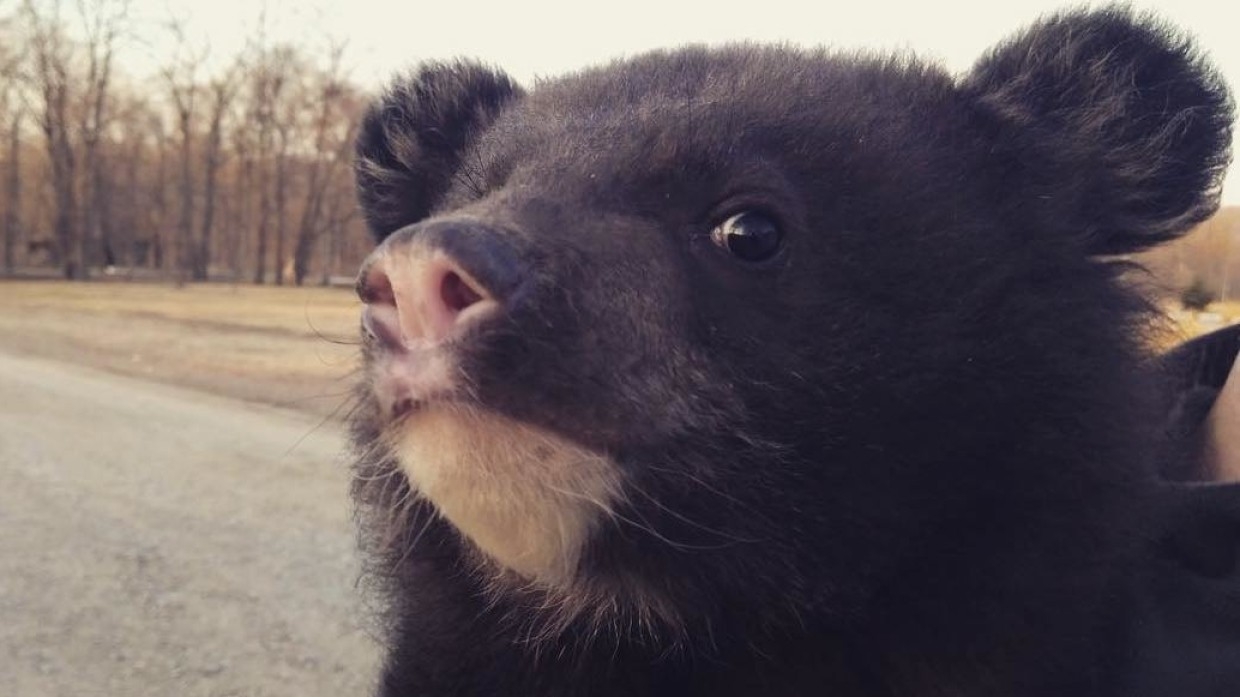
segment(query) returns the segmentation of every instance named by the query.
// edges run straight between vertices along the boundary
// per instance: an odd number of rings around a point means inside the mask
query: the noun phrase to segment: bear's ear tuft
[[[1026,193],[1020,195],[1044,215],[1043,226],[1076,230],[1090,254],[1115,254],[1136,251],[1176,237],[1215,211],[1229,155],[1233,104],[1219,75],[1203,60],[1186,37],[1152,17],[1135,15],[1123,6],[1094,11],[1076,11],[1049,17],[987,53],[963,81],[962,88],[994,136],[993,154],[1010,160]]]
[[[355,173],[360,204],[371,234],[379,241],[395,230],[425,218],[445,191],[460,165],[462,154],[471,141],[493,123],[506,105],[523,95],[521,88],[504,73],[470,61],[422,64],[413,74],[395,81],[364,115],[356,143]]]

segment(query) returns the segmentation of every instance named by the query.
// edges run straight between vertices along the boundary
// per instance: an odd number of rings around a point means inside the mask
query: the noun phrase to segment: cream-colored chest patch
[[[492,560],[532,581],[555,586],[567,583],[575,571],[582,549],[592,529],[609,514],[621,494],[620,469],[605,456],[569,442],[549,432],[467,406],[438,403],[403,420],[391,440],[398,460],[416,491],[434,504],[441,514]]]

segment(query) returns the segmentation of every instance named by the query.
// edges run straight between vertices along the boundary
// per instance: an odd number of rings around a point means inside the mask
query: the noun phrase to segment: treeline
[[[78,0],[73,4],[25,0],[0,20],[0,223],[3,235],[3,267],[9,274],[34,267],[55,268],[67,278],[86,278],[100,272],[167,276],[181,280],[226,279],[276,284],[326,282],[333,275],[350,275],[367,249],[354,201],[350,164],[353,135],[366,96],[344,73],[344,46],[312,51],[300,46],[268,42],[260,28],[240,54],[223,63],[208,60],[211,48],[188,40],[184,22],[169,21],[159,29],[167,34],[151,44],[173,46],[153,77],[138,84],[115,61],[123,42],[138,41],[127,0]]]

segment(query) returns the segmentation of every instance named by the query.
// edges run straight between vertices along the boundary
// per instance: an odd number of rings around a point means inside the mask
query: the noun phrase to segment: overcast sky
[[[908,49],[943,62],[952,71],[963,71],[991,44],[1045,13],[1074,3],[1028,0],[885,2],[864,0],[841,3],[777,0],[750,0],[746,2],[678,2],[674,0],[509,0],[450,0],[391,2],[372,0],[259,0],[132,0],[142,44],[125,52],[126,68],[139,79],[170,53],[160,26],[171,14],[185,18],[192,38],[210,43],[212,57],[221,61],[239,52],[265,5],[267,35],[273,40],[290,40],[312,47],[347,41],[346,57],[355,81],[377,86],[398,70],[425,59],[470,56],[492,62],[524,82],[645,50],[694,42],[717,43],[741,40],[778,41],[845,48]],[[1240,93],[1240,3],[1233,0],[1163,0],[1133,3],[1139,9],[1152,9],[1195,35],[1220,68],[1235,93]],[[1228,204],[1240,204],[1240,177],[1234,164],[1225,196]]]

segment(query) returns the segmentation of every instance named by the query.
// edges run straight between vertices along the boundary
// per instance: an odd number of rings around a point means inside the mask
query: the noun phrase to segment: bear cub
[[[1054,15],[993,48],[963,77],[913,58],[748,45],[653,52],[522,88],[500,71],[469,61],[428,64],[394,83],[366,114],[357,143],[356,175],[362,208],[378,246],[361,270],[364,377],[352,430],[357,457],[354,488],[372,582],[383,599],[389,647],[379,695],[989,697],[1120,695],[1133,662],[1129,578],[1143,551],[1142,519],[1157,487],[1147,302],[1121,279],[1122,256],[1174,238],[1214,212],[1230,143],[1231,102],[1220,79],[1178,31],[1121,7]]]

